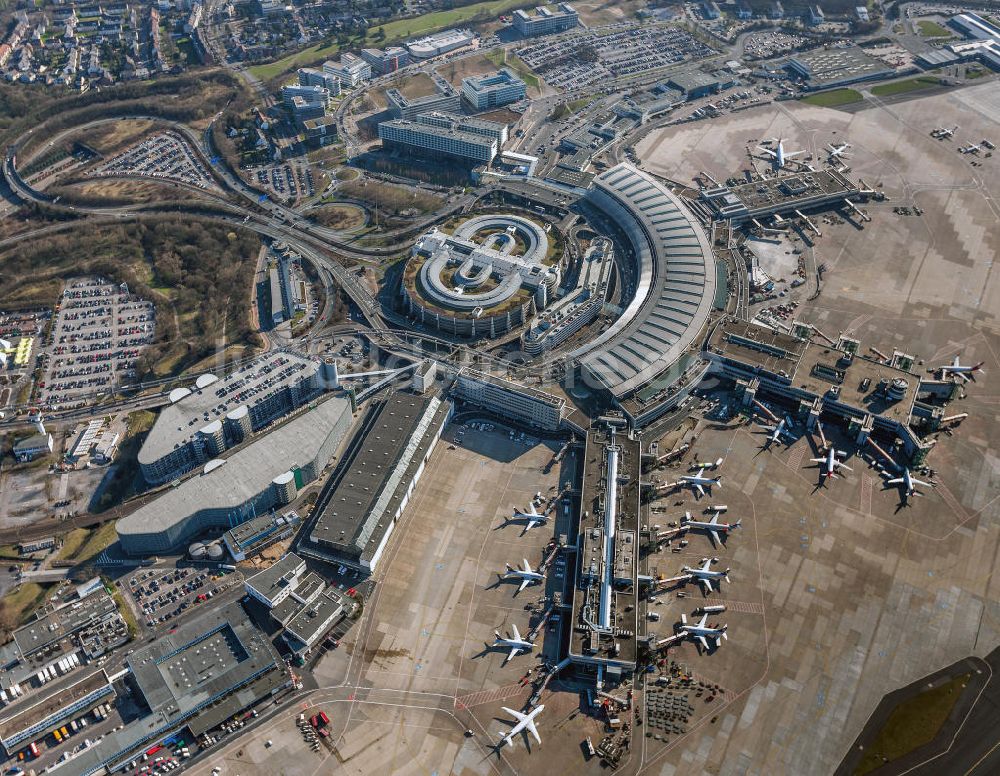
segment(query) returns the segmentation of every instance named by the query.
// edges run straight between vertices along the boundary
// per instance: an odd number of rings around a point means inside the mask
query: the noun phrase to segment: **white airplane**
[[[720,647],[722,639],[728,639],[727,632],[728,624],[713,628],[707,626],[708,613],[705,613],[697,624],[688,624],[686,615],[681,613],[681,624],[678,629],[679,633],[699,642],[706,652]],[[714,645],[709,645],[708,638],[714,639]]]
[[[825,471],[825,477],[830,478],[836,476],[841,476],[837,470],[842,468],[848,471],[854,471],[849,466],[838,460],[838,457],[846,457],[846,453],[834,449],[832,445],[828,448],[827,456],[820,458],[813,458],[809,460],[820,465]]]
[[[924,495],[921,491],[917,490],[917,486],[931,488],[935,487],[932,483],[924,482],[912,477],[910,471],[907,467],[902,467],[903,475],[899,477],[887,480],[885,484],[887,487],[894,486],[902,486],[903,491],[907,497],[918,496]]]
[[[699,461],[693,462],[689,468],[690,472],[699,469],[704,469],[713,470],[719,467],[725,459],[721,457],[713,461]]]
[[[523,730],[529,731],[534,737],[536,741],[540,744],[541,740],[535,724],[535,718],[544,710],[544,705],[540,705],[528,713],[521,713],[506,707],[502,707],[503,711],[514,717],[517,721],[509,732],[499,740],[496,746],[499,749],[506,745],[512,744],[514,737]]]
[[[679,487],[690,487],[700,496],[706,496],[706,487],[710,489],[713,486],[721,487],[721,476],[714,477],[705,477],[704,474],[706,467],[702,465],[697,474],[691,475],[682,475],[674,486]]]
[[[941,127],[935,129],[930,133],[933,137],[945,139],[951,137],[960,126],[956,125],[953,128]]]
[[[764,447],[769,447],[771,444],[780,442],[783,436],[787,438],[789,442],[794,441],[794,436],[789,429],[794,427],[793,422],[787,416],[775,425],[762,425],[762,429],[770,433],[765,441]]]
[[[727,538],[732,531],[741,527],[741,519],[733,523],[719,523],[719,517],[721,512],[717,511],[709,522],[693,520],[690,512],[685,512],[685,517],[680,520],[680,527],[692,530],[699,530],[706,531],[711,539],[713,546],[718,546],[721,542],[720,533],[724,534]]]
[[[805,153],[806,150],[786,151],[783,144],[783,139],[777,138],[776,140],[764,141],[772,143],[776,142],[776,148],[772,149],[765,146],[758,146],[758,149],[772,158],[777,168],[783,168],[787,160]]]
[[[960,153],[965,154],[977,154],[981,149],[981,145],[972,143],[970,143],[967,145],[959,148]]]
[[[849,158],[849,154],[845,153],[852,146],[848,143],[844,143],[838,146],[834,146],[833,144],[828,144],[828,160],[831,161],[842,158]]]
[[[715,571],[709,570],[713,560],[705,558],[702,567],[690,567],[686,566],[682,567],[682,572],[689,575],[702,585],[706,595],[710,594],[713,589],[713,582],[717,580],[724,580],[729,583],[728,568],[722,571]]]
[[[540,584],[545,578],[544,573],[532,570],[527,559],[523,559],[523,568],[512,567],[509,563],[506,566],[506,572],[500,577],[503,579],[520,579],[520,585],[517,591],[519,593],[523,591],[526,587],[532,584]]]
[[[511,625],[512,636],[508,638],[502,637],[497,629],[495,632],[495,642],[490,646],[493,648],[502,647],[510,650],[503,662],[503,666],[510,660],[518,654],[522,652],[530,652],[534,646],[534,642],[522,638],[515,623]]]
[[[980,362],[974,365],[969,366],[960,364],[959,355],[956,355],[951,365],[943,365],[937,368],[943,378],[950,374],[957,375],[967,382],[970,380],[975,381],[975,374],[982,372],[982,367],[985,362]]]
[[[537,511],[534,502],[530,502],[526,513],[515,509],[511,521],[521,521],[525,523],[524,533],[537,525],[544,525],[549,521],[549,517],[541,514]]]

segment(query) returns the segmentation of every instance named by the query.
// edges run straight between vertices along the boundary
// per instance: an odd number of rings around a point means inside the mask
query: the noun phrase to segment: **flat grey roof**
[[[94,622],[118,611],[117,603],[102,589],[82,600],[55,610],[14,631],[13,637],[22,656],[26,656],[79,630]]]
[[[629,164],[622,163],[596,177],[588,198],[615,220],[634,246],[638,268],[635,296],[618,319],[597,338],[579,350],[582,366],[618,398],[631,394],[671,366],[695,342],[708,319],[714,302],[717,280],[714,256],[701,225],[678,197],[653,177]]]
[[[453,128],[428,125],[414,120],[400,119],[389,120],[378,125],[380,134],[383,127],[389,127],[401,129],[409,129],[422,136],[435,137],[441,136],[479,146],[493,146],[497,141],[492,136],[466,131],[458,130]]]
[[[379,538],[386,530],[385,517],[397,487],[404,479],[403,474],[421,443],[435,415],[447,407],[435,396],[419,396],[395,392],[374,409],[332,476],[331,488],[311,529],[308,541],[357,557],[362,555],[370,544],[377,546]]]
[[[142,535],[165,530],[203,510],[223,510],[238,507],[261,492],[274,478],[298,464],[303,465],[311,461],[333,431],[342,415],[351,413],[350,402],[338,397],[331,397],[241,448],[225,460],[225,464],[209,472],[190,477],[117,522],[118,536],[130,534]]]
[[[213,375],[203,375],[188,389],[176,389],[171,392],[172,403],[164,407],[139,451],[138,458],[140,464],[154,462],[191,440],[199,430],[213,421],[224,419],[227,413],[243,405],[258,403],[268,396],[315,373],[321,365],[316,361],[290,353],[281,353],[261,357],[220,380]]]
[[[331,590],[319,595],[316,600],[304,606],[286,625],[286,629],[305,644],[311,645],[320,634],[321,630],[328,629],[330,625],[329,620],[344,611],[344,607],[339,595],[333,594]]]
[[[261,594],[270,599],[282,588],[288,586],[289,581],[301,573],[300,567],[304,567],[304,560],[294,553],[288,553],[269,567],[246,579],[246,584],[252,587]]]

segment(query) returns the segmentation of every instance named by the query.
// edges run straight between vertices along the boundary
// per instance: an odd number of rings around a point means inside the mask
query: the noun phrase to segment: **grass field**
[[[525,83],[529,87],[540,89],[540,82],[538,78],[523,61],[515,55],[510,53],[505,49],[500,49],[490,52],[487,58],[499,67],[506,66],[515,72]]]
[[[65,536],[63,545],[56,557],[59,560],[68,560],[79,561],[82,565],[91,561],[118,538],[112,520],[97,528],[89,529],[74,529]]]
[[[44,600],[51,584],[42,585],[37,583],[27,582],[7,594],[0,602],[0,619],[3,623],[3,627],[11,629],[18,627],[28,621],[34,611]]]
[[[801,99],[802,102],[813,105],[824,107],[837,107],[862,101],[862,95],[857,90],[846,88],[842,88],[810,95]]]
[[[940,37],[951,37],[952,33],[949,29],[931,20],[918,20],[917,25],[921,36],[933,38]]]
[[[961,691],[970,678],[971,674],[964,674],[938,687],[921,693],[901,703],[893,710],[875,741],[869,746],[863,759],[855,771],[855,776],[863,776],[883,766],[886,761],[891,762],[928,743],[935,737],[961,695]]]
[[[884,84],[872,87],[871,92],[875,95],[880,97],[897,95],[929,88],[940,85],[939,79],[932,77],[922,76],[916,78]]]
[[[438,11],[415,17],[392,21],[380,26],[385,32],[384,40],[376,41],[375,36],[379,26],[370,28],[364,42],[364,46],[373,45],[383,46],[408,38],[424,35],[452,27],[479,21],[485,21],[511,10],[525,5],[524,0],[487,0],[481,2],[449,10]],[[271,63],[250,67],[250,73],[262,80],[271,80],[293,69],[335,56],[341,47],[334,42],[326,45],[315,45]]]
[[[571,114],[575,114],[595,100],[600,95],[594,95],[585,97],[573,101],[561,103],[555,108],[549,118],[553,121],[557,121]]]

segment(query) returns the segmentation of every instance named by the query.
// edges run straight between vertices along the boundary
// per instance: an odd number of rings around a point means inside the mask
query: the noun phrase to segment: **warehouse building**
[[[294,500],[300,488],[315,479],[329,462],[349,430],[352,421],[351,404],[345,398],[333,397],[302,413],[224,459],[215,459],[206,464],[201,474],[186,480],[118,521],[116,527],[123,551],[132,555],[149,555],[176,549],[195,536],[210,529],[229,529]]]
[[[444,113],[428,113],[417,116],[413,121],[403,119],[387,121],[378,125],[378,132],[385,148],[434,157],[446,157],[473,164],[488,163],[499,153],[502,143],[497,140],[496,134],[506,135],[506,126],[492,122],[484,122]]]
[[[579,24],[579,17],[574,8],[568,2],[561,2],[557,5],[558,10],[554,11],[545,6],[536,7],[534,15],[525,10],[519,9],[513,12],[513,25],[515,30],[524,37],[533,37],[561,32],[574,28]]]
[[[311,523],[299,540],[296,551],[304,556],[331,563],[345,564],[369,573],[375,569],[452,411],[452,404],[435,396],[418,396],[407,393],[393,393],[370,407],[337,467],[324,487],[314,509]]]
[[[29,462],[39,457],[50,454],[53,450],[53,439],[51,434],[46,432],[33,435],[18,442],[14,445],[12,451],[16,460],[20,462]]]
[[[221,380],[214,374],[200,375],[191,388],[176,388],[169,394],[170,404],[163,408],[138,453],[138,459],[145,481],[152,485],[170,481],[199,466],[291,411],[318,396],[326,383],[326,374],[320,362],[286,352],[262,357],[245,365]]]
[[[490,110],[525,98],[527,89],[525,82],[512,73],[509,69],[504,68],[491,76],[472,76],[462,79],[462,94],[467,103],[476,111]]]
[[[884,79],[896,75],[896,69],[869,55],[856,46],[841,48],[820,49],[799,53],[789,59],[784,68],[793,76],[805,80],[804,88],[808,90],[831,89],[866,81]]]
[[[164,737],[186,726],[196,737],[216,727],[242,710],[272,696],[291,682],[283,661],[267,637],[254,626],[239,603],[234,602],[221,607],[203,610],[202,614],[137,650],[126,661],[139,697],[151,711],[119,729],[108,732],[94,745],[77,753],[70,759],[56,765],[53,771],[61,776],[88,776],[116,768]]]
[[[466,367],[459,372],[452,389],[454,397],[524,425],[547,431],[557,431],[567,410],[565,400],[537,389],[515,383],[493,375]]]
[[[14,631],[13,636],[18,652],[23,660],[43,650],[46,650],[64,639],[100,623],[120,617],[118,607],[114,600],[102,587],[99,592],[95,592],[80,601],[68,604],[52,611],[37,611],[35,620]]]

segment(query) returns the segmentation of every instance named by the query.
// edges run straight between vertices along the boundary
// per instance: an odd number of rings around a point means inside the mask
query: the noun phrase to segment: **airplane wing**
[[[705,496],[705,491],[701,484],[699,483],[695,483],[695,487],[697,491],[700,496]]]
[[[699,583],[703,586],[706,595],[711,594],[713,589],[712,584],[710,580],[705,578],[699,578]]]
[[[853,471],[853,469],[844,463],[837,461],[839,462],[835,462],[837,467],[845,469],[849,471]]]
[[[504,662],[505,663],[511,660],[517,655],[518,651],[518,647],[512,647],[507,657]]]
[[[698,628],[704,628],[706,625],[709,613],[705,612],[702,617],[698,624],[695,626]]]
[[[710,570],[711,563],[711,559],[706,559],[703,565],[700,569],[701,571],[706,572]]]
[[[768,155],[773,158],[777,156],[777,153],[774,151],[765,147],[759,146],[758,145],[758,149],[762,152]]]
[[[789,158],[797,156],[805,153],[805,150],[797,150],[799,151],[788,152],[784,152],[784,157]]]
[[[523,565],[522,570],[530,573],[532,570],[529,563],[528,563],[527,559],[522,559],[523,561]]]
[[[516,624],[512,624],[512,631],[514,640],[521,641],[522,638],[517,628]]]
[[[538,744],[541,744],[540,736],[536,727],[533,719],[527,721],[526,726],[527,730],[533,735]]]
[[[911,478],[911,482],[914,486],[918,486],[917,485],[929,488],[935,487],[930,483]]]
[[[709,534],[713,545],[713,547],[718,546],[720,542],[720,538],[717,531],[713,530],[709,530]]]
[[[519,722],[523,722],[528,715],[516,711],[506,707],[502,707],[502,710],[508,714],[513,717]]]
[[[716,511],[711,520],[710,519],[710,524],[714,525],[718,523],[718,519],[721,513],[717,511]]]
[[[517,592],[520,593],[531,583],[531,579],[522,579],[519,587]]]
[[[811,458],[810,460],[811,462],[820,463],[826,463],[826,458]]]
[[[536,510],[535,505],[533,501],[530,501],[528,509],[530,514],[532,515],[536,515],[538,514]]]
[[[885,484],[888,486],[898,485],[903,483],[904,481],[903,477],[900,477],[887,480]]]
[[[705,651],[710,651],[710,647],[704,635],[699,635],[695,637],[701,644]]]
[[[705,466],[701,466],[696,476],[697,478],[701,478],[704,474],[705,470]]]

